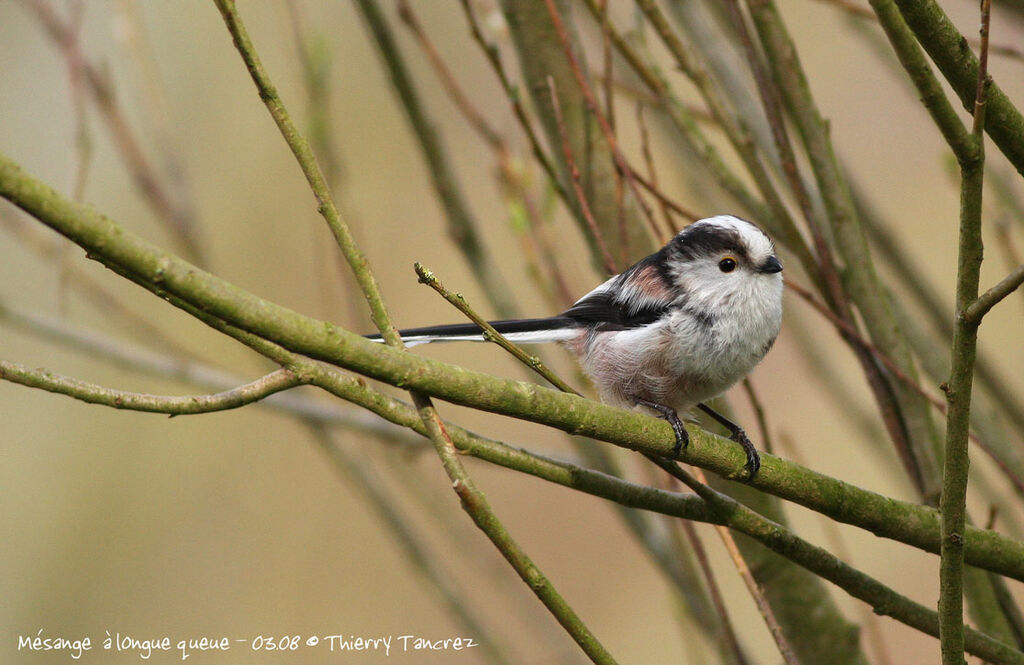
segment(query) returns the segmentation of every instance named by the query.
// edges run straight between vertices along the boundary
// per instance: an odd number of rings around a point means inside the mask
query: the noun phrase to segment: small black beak
[[[783,267],[779,260],[773,255],[768,258],[759,268],[759,272],[770,274],[781,272]]]

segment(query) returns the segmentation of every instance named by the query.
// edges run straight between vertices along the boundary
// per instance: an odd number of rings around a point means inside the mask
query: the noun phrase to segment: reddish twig
[[[592,214],[587,200],[580,182],[580,173],[573,156],[559,102],[557,96],[553,78],[548,76],[547,81],[554,112],[561,140],[564,155],[570,174],[570,178],[581,212],[588,228],[591,232],[595,242],[601,254],[604,266],[610,276],[618,272],[614,259]]]
[[[642,196],[636,184],[632,169],[619,148],[613,129],[599,107],[592,90],[573,51],[568,33],[553,0],[544,0],[566,57],[588,108],[595,117],[608,145],[619,176],[623,178],[641,209],[649,227],[655,237],[659,237],[657,225],[650,207]]]
[[[649,133],[643,112],[644,105],[638,102],[636,108],[637,120],[640,131],[641,143],[641,150],[649,175],[651,187],[649,191],[658,189],[657,173],[650,147]],[[668,235],[667,238],[663,233],[660,237],[661,244],[665,244],[678,230],[671,218],[670,208],[664,196],[656,196],[661,209]]]

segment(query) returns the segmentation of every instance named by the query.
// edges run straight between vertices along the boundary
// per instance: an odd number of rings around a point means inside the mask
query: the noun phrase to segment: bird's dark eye
[[[733,258],[728,256],[723,258],[719,261],[718,266],[722,272],[727,273],[732,272],[736,268],[737,264],[736,260]]]

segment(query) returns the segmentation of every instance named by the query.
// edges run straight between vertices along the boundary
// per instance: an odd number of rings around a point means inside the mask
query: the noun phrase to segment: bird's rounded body
[[[562,342],[576,355],[604,402],[619,406],[649,408],[670,420],[677,435],[676,452],[688,439],[675,411],[684,411],[701,403],[723,393],[750,372],[763,359],[779,333],[782,315],[782,268],[770,238],[754,224],[727,214],[697,221],[678,233],[667,245],[592,290],[562,314],[548,318],[492,322],[493,327],[512,341],[521,343]],[[482,330],[474,324],[460,324],[400,331],[407,344],[447,341],[483,341]],[[733,435],[746,448],[751,475],[757,471],[757,455],[740,428],[713,414],[733,429]]]
[[[679,234],[662,250],[646,258],[591,292],[568,311],[585,308],[587,301],[601,299],[604,294],[614,294],[613,303],[634,317],[646,308],[661,311],[651,322],[631,327],[599,324],[581,329],[568,343],[605,402],[630,407],[642,401],[659,403],[683,411],[723,393],[752,370],[772,346],[780,330],[782,313],[782,271],[769,238],[753,224],[726,215],[700,221]],[[719,264],[731,258],[736,265],[724,273]]]

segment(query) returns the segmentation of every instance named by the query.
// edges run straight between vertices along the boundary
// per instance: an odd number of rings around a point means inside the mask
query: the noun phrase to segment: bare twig
[[[462,89],[424,29],[408,0],[397,0],[398,16],[413,34],[451,99],[468,122],[492,148],[501,151],[506,151],[505,142],[500,133],[492,127],[480,111],[476,108]]]
[[[682,520],[681,525],[692,548],[705,579],[712,602],[723,629],[728,646],[738,664],[745,665],[749,662],[742,649],[732,621],[729,616],[727,607],[716,579],[705,548],[695,527],[690,520]]]
[[[496,518],[483,493],[477,489],[463,467],[451,436],[427,397],[413,393],[414,401],[431,439],[441,458],[442,463],[465,510],[501,553],[592,661],[598,665],[614,665],[615,661],[537,567],[533,563]]]
[[[765,409],[749,377],[745,377],[742,381],[742,385],[745,393],[755,414],[759,429],[759,439],[762,443],[764,449],[769,452],[774,454],[774,447],[767,421]]]
[[[469,24],[472,36],[483,52],[500,82],[519,125],[526,136],[534,156],[547,175],[549,181],[565,204],[571,206],[572,199],[569,193],[564,187],[551,160],[545,152],[536,133],[533,122],[522,102],[521,96],[506,72],[496,45],[488,41],[481,30],[469,0],[460,0],[465,15]]]
[[[666,243],[668,239],[678,232],[678,226],[673,223],[670,212],[672,210],[666,197],[662,196],[658,187],[657,173],[650,147],[650,138],[643,111],[644,105],[638,102],[636,106],[637,123],[640,129],[641,151],[647,169],[650,187],[645,187],[652,193],[657,192],[656,197],[660,206],[667,234],[663,233],[661,237],[662,244]]]
[[[357,5],[384,63],[393,86],[427,166],[432,185],[448,221],[448,234],[473,270],[492,304],[501,316],[511,318],[517,315],[517,308],[513,296],[515,292],[505,280],[479,229],[479,221],[470,208],[469,203],[458,180],[441,136],[429,115],[392,31],[378,3],[368,0],[360,0]]]
[[[581,394],[563,381],[542,363],[539,357],[530,355],[511,342],[488,322],[471,308],[462,295],[448,291],[434,273],[417,262],[415,268],[420,282],[429,286],[481,328],[484,341],[491,341],[496,343],[522,363],[537,373],[561,391],[578,395]]]
[[[975,325],[979,324],[982,318],[993,307],[1021,286],[1024,281],[1024,263],[1010,273],[994,286],[978,297],[963,311],[962,315],[970,322]]]
[[[851,0],[817,0],[825,4],[829,4],[855,18],[877,22],[877,16],[870,8]],[[1005,44],[989,44],[988,51],[993,55],[997,55],[1016,60],[1024,60],[1024,50],[1018,47]],[[981,46],[981,39],[968,36],[967,41],[972,47],[977,48]]]
[[[432,550],[427,542],[417,534],[413,520],[403,512],[401,507],[361,452],[355,453],[342,444],[324,427],[312,424],[309,429],[321,448],[344,476],[344,480],[358,488],[384,527],[390,533],[414,568],[420,572],[440,597],[448,610],[470,635],[476,636],[487,658],[496,665],[505,665],[510,662],[497,645],[490,631],[483,625],[467,602],[466,594],[457,584],[451,570],[444,566],[442,556]]]
[[[18,364],[0,360],[0,379],[51,392],[63,394],[88,403],[99,404],[120,409],[176,415],[197,414],[234,409],[253,403],[273,394],[303,384],[302,380],[288,370],[280,369],[254,381],[220,393],[203,395],[175,396],[164,396],[111,389],[70,377],[59,375],[43,369],[31,369]]]

